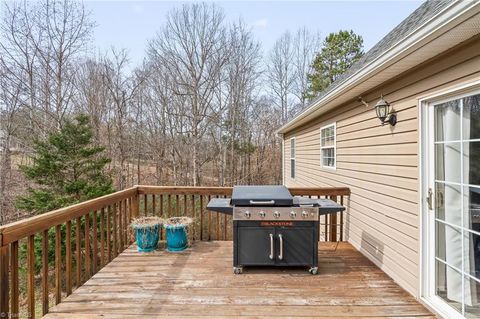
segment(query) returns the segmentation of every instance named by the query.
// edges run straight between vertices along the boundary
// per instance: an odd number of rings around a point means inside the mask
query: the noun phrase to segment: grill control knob
[[[261,218],[265,218],[266,214],[264,211],[260,211],[259,214],[259,215]]]
[[[274,215],[274,217],[278,219],[280,217],[280,213],[277,211],[275,211],[273,215]]]
[[[303,218],[307,218],[308,216],[308,212],[304,211],[302,211],[302,216]]]
[[[291,218],[296,218],[297,214],[295,211],[291,211],[290,214]]]
[[[244,215],[246,218],[250,218],[251,217],[251,213],[248,211],[247,210],[244,214]]]

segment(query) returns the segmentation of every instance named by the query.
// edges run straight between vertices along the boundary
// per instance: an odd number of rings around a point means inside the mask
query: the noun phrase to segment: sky
[[[287,30],[294,32],[299,28],[306,26],[310,31],[319,31],[324,36],[341,29],[350,29],[363,36],[365,51],[369,49],[420,5],[422,1],[360,1],[232,1],[214,2],[224,9],[227,21],[236,21],[240,18],[250,27],[256,39],[261,43],[263,52],[267,52],[278,38]],[[101,52],[108,50],[113,46],[117,48],[124,48],[128,50],[132,64],[139,65],[145,56],[145,49],[148,42],[164,24],[167,12],[176,7],[181,6],[182,2],[162,1],[102,1],[86,0],[85,4],[87,9],[91,11],[93,20],[97,23],[94,35],[94,46]]]

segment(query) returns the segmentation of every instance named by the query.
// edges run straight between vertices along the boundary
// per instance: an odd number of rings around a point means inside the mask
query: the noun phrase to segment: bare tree
[[[166,24],[149,46],[149,56],[165,66],[172,78],[172,89],[174,93],[182,98],[185,102],[175,104],[177,114],[185,119],[186,127],[181,129],[180,134],[187,134],[192,148],[192,184],[197,186],[200,182],[202,160],[199,156],[200,141],[207,131],[211,121],[218,117],[218,113],[222,111],[218,106],[213,103],[215,89],[220,85],[222,69],[228,61],[230,53],[227,43],[226,29],[223,24],[224,18],[223,12],[214,5],[205,3],[184,5],[179,9],[175,9],[168,14]]]
[[[313,33],[304,27],[297,30],[293,41],[294,43],[294,57],[295,79],[293,87],[293,93],[299,101],[300,108],[304,108],[308,100],[306,94],[305,94],[308,88],[308,75],[312,70],[312,64],[316,54],[320,51],[321,43],[321,38],[319,32]]]
[[[277,40],[269,54],[267,64],[267,79],[274,99],[274,103],[280,108],[282,117],[282,124],[287,121],[292,103],[291,97],[295,83],[296,72],[294,62],[295,51],[294,48],[293,38],[288,30]]]

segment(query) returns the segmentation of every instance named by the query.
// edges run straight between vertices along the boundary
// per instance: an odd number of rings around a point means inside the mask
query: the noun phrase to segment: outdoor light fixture
[[[380,99],[377,103],[375,107],[377,116],[379,118],[383,126],[387,121],[390,125],[395,126],[397,122],[397,117],[395,112],[390,112],[390,105],[385,99],[384,101],[383,94]]]

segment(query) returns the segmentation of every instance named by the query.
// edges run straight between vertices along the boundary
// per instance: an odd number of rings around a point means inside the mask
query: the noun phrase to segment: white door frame
[[[467,82],[444,89],[419,98],[418,102],[419,116],[419,190],[419,226],[421,240],[420,245],[420,258],[419,295],[423,303],[439,315],[445,318],[465,318],[435,294],[434,284],[435,282],[435,268],[432,244],[434,244],[434,218],[431,217],[434,211],[429,210],[427,202],[430,177],[434,172],[434,165],[429,164],[433,162],[433,145],[432,141],[434,132],[433,120],[433,109],[432,104],[464,95],[471,94],[480,89],[480,80]],[[435,203],[434,194],[431,202]]]

